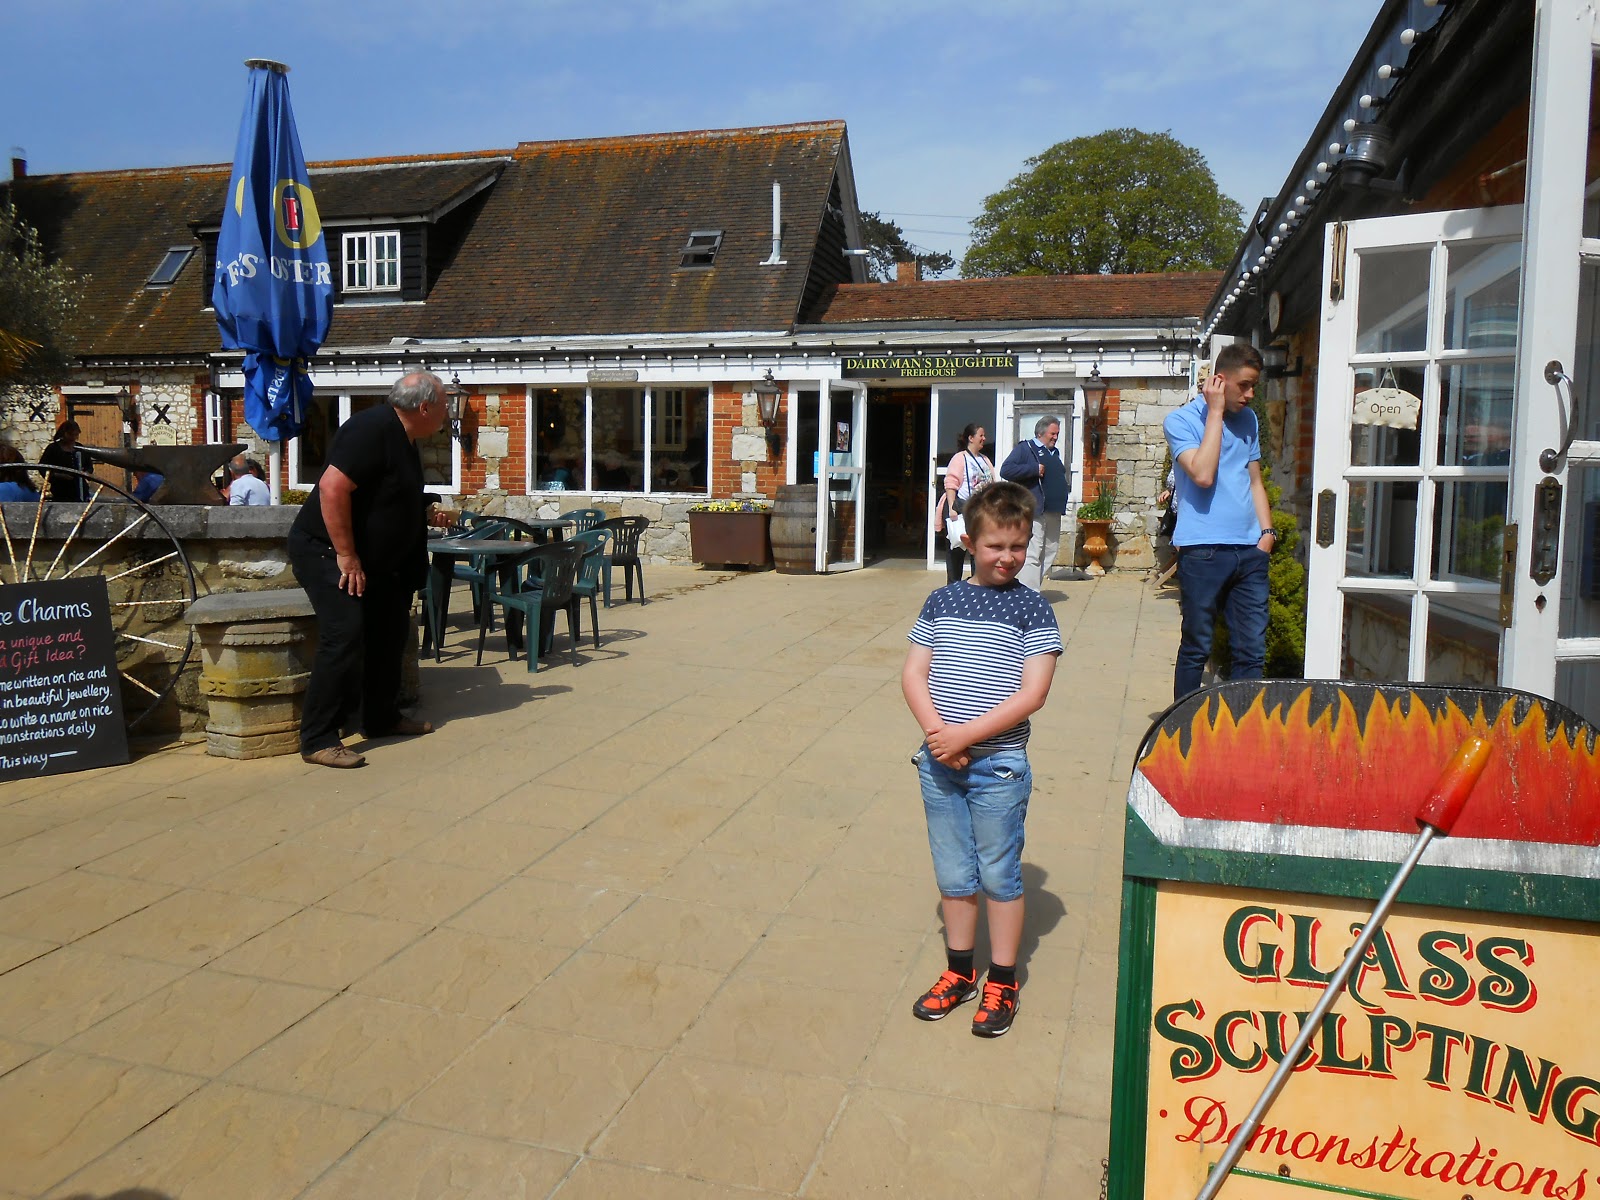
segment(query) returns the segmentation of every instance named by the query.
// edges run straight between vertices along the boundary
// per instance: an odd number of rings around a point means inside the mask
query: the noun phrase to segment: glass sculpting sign
[[[1415,813],[1454,748],[1475,735],[1493,746],[1488,763],[1449,837],[1434,841],[1218,1193],[1229,1200],[1263,1200],[1313,1192],[1394,1200],[1600,1196],[1600,1042],[1590,1035],[1591,977],[1600,958],[1600,760],[1593,730],[1569,711],[1521,692],[1255,680],[1208,689],[1175,706],[1151,731],[1130,785],[1109,1197],[1195,1197],[1267,1083],[1416,838]]]

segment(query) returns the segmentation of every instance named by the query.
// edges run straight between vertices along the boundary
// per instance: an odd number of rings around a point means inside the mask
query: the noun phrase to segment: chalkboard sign
[[[102,576],[0,586],[0,781],[76,771],[129,761],[107,586]]]

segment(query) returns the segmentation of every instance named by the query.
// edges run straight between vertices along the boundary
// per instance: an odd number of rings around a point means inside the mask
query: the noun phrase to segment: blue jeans
[[[1175,668],[1174,697],[1180,699],[1201,687],[1203,670],[1212,650],[1215,619],[1220,610],[1227,620],[1232,661],[1231,679],[1262,678],[1268,617],[1268,553],[1254,545],[1240,546],[1205,545],[1181,547],[1178,554],[1177,576],[1181,592],[1181,641]]]
[[[1031,790],[1031,770],[1024,750],[1008,750],[977,757],[965,768],[957,771],[938,762],[924,745],[916,756],[937,885],[943,897],[968,897],[981,891],[994,901],[1012,901],[1022,896],[1021,856],[1024,844],[1024,822]]]

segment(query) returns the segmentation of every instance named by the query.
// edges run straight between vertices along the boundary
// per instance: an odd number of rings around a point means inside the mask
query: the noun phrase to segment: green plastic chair
[[[519,587],[505,588],[499,583],[497,573],[491,572],[486,595],[490,603],[522,613],[525,619],[527,670],[537,672],[537,661],[542,649],[552,642],[555,614],[562,609],[567,610],[573,665],[579,665],[576,615],[573,600],[573,588],[581,561],[588,549],[571,541],[531,547],[526,555],[516,559],[513,565],[527,568],[529,578]],[[488,622],[480,622],[476,664],[481,665]],[[513,645],[509,656],[514,660],[516,651]],[[508,645],[510,641],[510,626],[508,622]]]
[[[589,531],[606,519],[606,512],[598,508],[579,508],[559,514],[559,519],[575,521],[575,532],[581,533]]]
[[[581,600],[587,597],[591,613],[591,624],[595,649],[600,647],[597,600],[602,587],[602,579],[610,574],[609,544],[613,539],[612,530],[600,528],[578,534],[567,540],[572,544],[583,546],[585,551],[573,589],[573,598],[570,606],[576,616],[581,617]],[[581,618],[577,622],[581,630]]]
[[[614,540],[608,556],[610,566],[620,567],[623,571],[627,600],[632,601],[634,577],[638,580],[640,604],[646,602],[639,543],[643,533],[649,526],[649,519],[643,516],[624,516],[603,521],[598,527],[613,530]],[[612,606],[610,572],[608,567],[604,584],[607,608]]]
[[[441,609],[439,618],[440,630],[444,628],[448,618],[450,595],[455,581],[468,583],[473,602],[474,618],[480,617],[485,599],[485,580],[493,571],[488,556],[474,556],[464,562],[458,561],[453,564],[452,586],[441,599]],[[480,517],[475,514],[465,514],[461,529],[451,531],[453,535],[470,539],[494,539],[506,530],[506,523],[497,519]]]

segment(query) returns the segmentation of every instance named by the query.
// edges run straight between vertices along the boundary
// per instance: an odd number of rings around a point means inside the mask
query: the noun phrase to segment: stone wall
[[[30,395],[17,388],[7,389],[0,398],[0,440],[18,450],[26,461],[35,462],[66,415],[70,403],[113,402],[120,387],[128,386],[138,411],[138,425],[133,437],[135,445],[185,445],[205,441],[203,396],[205,376],[189,369],[101,372],[102,390],[92,393]],[[81,371],[73,384],[82,384],[85,377]]]
[[[171,675],[165,663],[178,655],[152,643],[182,647],[189,633],[182,620],[184,588],[182,563],[168,558],[175,537],[192,565],[197,596],[296,587],[286,552],[287,534],[298,508],[165,505],[154,509],[171,532],[171,537],[153,521],[121,534],[135,521],[133,507],[122,504],[99,504],[84,525],[74,530],[83,507],[75,504],[47,504],[35,535],[34,522],[40,507],[29,502],[0,505],[11,545],[0,544],[0,579],[11,583],[32,555],[31,577],[57,576],[115,536],[116,542],[93,559],[93,569],[107,577],[113,605],[113,627],[153,643],[122,642],[123,662],[133,675],[160,690]],[[206,726],[206,704],[198,689],[199,667],[196,655],[181,674],[171,696],[139,727],[138,734],[196,733]],[[143,702],[136,685],[124,684],[125,706]],[[51,570],[66,538],[73,539],[68,554]]]
[[[446,503],[474,513],[523,519],[549,519],[578,508],[600,508],[608,517],[642,515],[651,522],[639,545],[642,561],[654,564],[684,564],[690,560],[688,510],[704,498],[658,499],[642,496],[619,499],[614,496],[595,498],[580,491],[538,492],[532,495],[484,494],[452,500],[447,498]]]
[[[1145,570],[1156,566],[1155,532],[1161,513],[1156,499],[1163,488],[1167,449],[1162,424],[1167,415],[1191,399],[1186,384],[1168,379],[1131,381],[1108,395],[1104,459],[1114,465],[1118,501],[1113,526],[1113,553],[1106,557],[1106,566],[1129,570]]]

